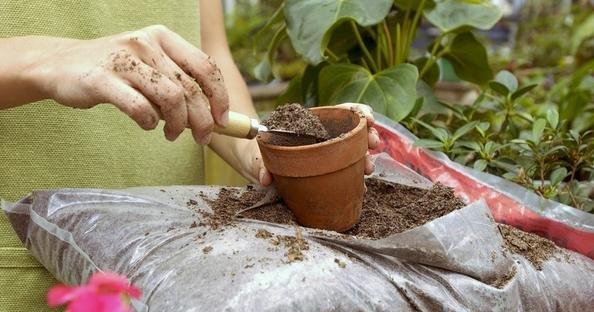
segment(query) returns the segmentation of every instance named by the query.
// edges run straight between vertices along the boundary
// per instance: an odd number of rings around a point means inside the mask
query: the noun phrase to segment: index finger
[[[210,104],[212,116],[216,123],[222,126],[227,126],[228,122],[229,100],[228,93],[220,70],[215,63],[212,58],[188,42],[176,33],[162,26],[156,26],[157,39],[164,52],[183,70],[195,79],[208,99]]]

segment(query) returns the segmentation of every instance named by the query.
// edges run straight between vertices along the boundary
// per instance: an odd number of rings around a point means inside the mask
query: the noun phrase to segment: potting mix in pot
[[[317,144],[297,145],[267,137],[258,138],[264,160],[275,177],[278,188],[261,189],[251,186],[243,188],[200,186],[134,188],[123,190],[63,190],[39,191],[15,204],[4,207],[17,233],[34,255],[59,279],[70,284],[82,284],[95,270],[109,270],[128,276],[134,284],[143,290],[143,298],[132,303],[137,311],[536,311],[591,311],[594,294],[594,261],[579,253],[558,247],[550,240],[495,221],[489,201],[498,196],[517,196],[505,185],[488,184],[493,180],[468,182],[469,172],[461,178],[452,173],[457,168],[436,156],[430,159],[441,162],[438,170],[452,174],[439,178],[457,189],[427,180],[437,172],[422,166],[414,167],[422,176],[394,158],[409,157],[427,157],[411,145],[392,154],[383,153],[372,156],[376,169],[374,175],[363,180],[367,133],[364,118],[355,112],[319,109],[311,111],[292,104],[278,108],[265,123],[270,129],[285,129],[322,138]],[[546,225],[530,203],[517,198],[532,226],[541,225],[541,234],[547,236],[554,222],[564,225],[567,233],[590,233],[594,220],[588,219],[579,224],[559,213]],[[396,125],[380,120],[377,126],[382,136],[384,150],[408,140]],[[352,176],[351,183],[324,185],[320,176]],[[473,192],[461,192],[459,188],[483,190],[486,200],[468,201]],[[357,144],[346,157],[332,148],[347,149],[345,141]],[[290,161],[292,152],[302,164],[296,167]],[[291,196],[291,190],[313,192]],[[308,153],[318,155],[316,161],[307,160]],[[349,197],[348,192],[358,193],[362,196]]]

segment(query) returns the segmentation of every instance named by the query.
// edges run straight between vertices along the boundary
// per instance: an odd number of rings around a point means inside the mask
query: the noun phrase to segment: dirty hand
[[[175,140],[187,126],[192,129],[193,138],[200,144],[209,144],[214,123],[227,126],[229,99],[222,75],[216,65],[210,57],[175,33],[163,26],[156,25],[139,30],[91,40],[80,40],[57,38],[52,38],[51,50],[34,63],[33,69],[36,74],[39,88],[46,98],[51,98],[64,105],[76,108],[89,108],[101,103],[111,103],[135,121],[141,127],[146,130],[154,129],[162,117],[166,123],[164,128],[165,136],[168,140]]]
[[[258,182],[265,187],[272,183],[272,176],[265,167],[257,144],[255,140],[251,140],[249,144],[248,150],[250,155],[249,160],[251,164],[251,172],[253,177],[257,177]],[[342,108],[361,112],[367,118],[368,134],[368,149],[374,149],[379,145],[380,141],[378,132],[373,128],[374,122],[373,111],[371,107],[365,104],[351,103],[344,103],[335,106]],[[371,161],[368,153],[366,158],[365,169],[365,174],[369,175],[374,171],[375,167]]]

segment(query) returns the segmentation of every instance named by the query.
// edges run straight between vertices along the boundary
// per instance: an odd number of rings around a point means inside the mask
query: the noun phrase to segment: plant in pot
[[[255,76],[266,81],[274,75],[272,69],[278,47],[288,40],[308,65],[302,73],[291,80],[288,89],[278,102],[298,102],[310,107],[328,105],[344,102],[355,102],[368,104],[376,111],[396,121],[400,121],[420,107],[424,101],[426,109],[441,109],[432,93],[432,88],[440,78],[440,61],[448,60],[458,77],[469,82],[482,85],[489,81],[493,74],[488,62],[486,50],[473,33],[473,29],[489,29],[502,17],[499,8],[487,0],[382,0],[366,1],[314,0],[310,1],[286,0],[256,36],[256,46],[265,47],[268,51],[267,55],[255,69]],[[413,43],[424,41],[416,34],[421,25],[440,30],[439,34],[425,46],[426,52],[413,58]]]

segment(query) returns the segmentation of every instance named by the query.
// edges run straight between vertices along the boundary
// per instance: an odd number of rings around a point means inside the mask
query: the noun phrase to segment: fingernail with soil
[[[209,144],[212,138],[212,134],[210,133],[205,136],[201,138],[200,143],[204,145],[205,145]]]

